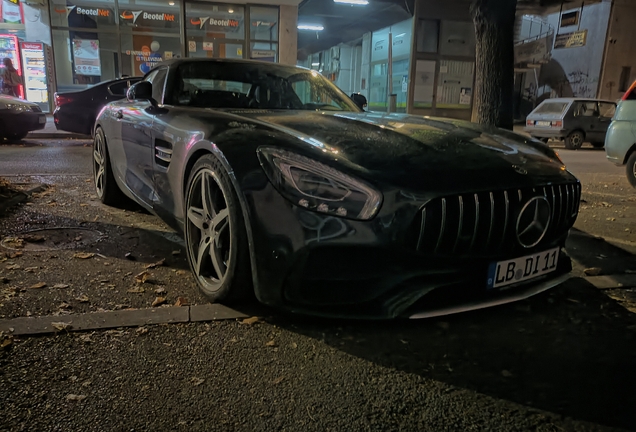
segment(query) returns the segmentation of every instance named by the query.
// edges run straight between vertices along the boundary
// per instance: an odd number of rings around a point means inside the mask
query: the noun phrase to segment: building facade
[[[296,62],[298,0],[256,0],[250,3],[236,2],[226,3],[180,0],[0,0],[2,4],[0,34],[15,35],[22,41],[44,43],[52,48],[54,81],[56,85],[48,92],[78,90],[102,81],[122,76],[142,76],[157,63],[167,59],[187,57],[256,59],[291,64]]]

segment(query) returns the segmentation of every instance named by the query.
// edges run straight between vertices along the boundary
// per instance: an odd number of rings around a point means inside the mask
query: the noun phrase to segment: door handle
[[[116,117],[117,119],[121,119],[123,118],[123,114],[122,110],[120,110],[116,112]]]

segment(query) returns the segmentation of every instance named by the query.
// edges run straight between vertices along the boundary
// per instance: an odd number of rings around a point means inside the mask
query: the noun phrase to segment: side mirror
[[[147,81],[141,81],[134,84],[128,89],[127,93],[127,97],[128,101],[132,102],[138,100],[149,100],[154,106],[155,102],[152,97],[152,84]]]
[[[364,109],[367,105],[367,100],[365,96],[359,93],[353,93],[350,97],[355,104],[361,109],[364,110]]]

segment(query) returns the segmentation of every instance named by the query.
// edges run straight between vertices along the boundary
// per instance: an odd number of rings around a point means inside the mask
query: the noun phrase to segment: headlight
[[[0,105],[0,109],[5,109],[15,111],[17,112],[30,111],[30,108],[26,105],[20,104],[16,104],[6,103],[8,104]]]
[[[260,162],[270,181],[283,196],[295,204],[313,211],[359,220],[367,220],[373,218],[379,209],[382,201],[382,194],[366,183],[342,173],[328,166],[303,156],[275,148],[259,148],[257,151]]]

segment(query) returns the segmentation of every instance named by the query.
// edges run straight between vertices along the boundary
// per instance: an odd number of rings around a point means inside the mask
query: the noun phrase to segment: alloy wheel
[[[94,178],[97,195],[101,198],[104,193],[104,186],[106,167],[106,157],[104,145],[104,141],[102,135],[98,133],[96,134],[94,139],[93,158],[94,158],[93,165]]]
[[[234,245],[230,215],[227,203],[227,194],[214,171],[203,167],[195,176],[190,187],[186,207],[187,226],[186,233],[189,255],[194,273],[204,287],[211,291],[217,291],[227,278]]]

